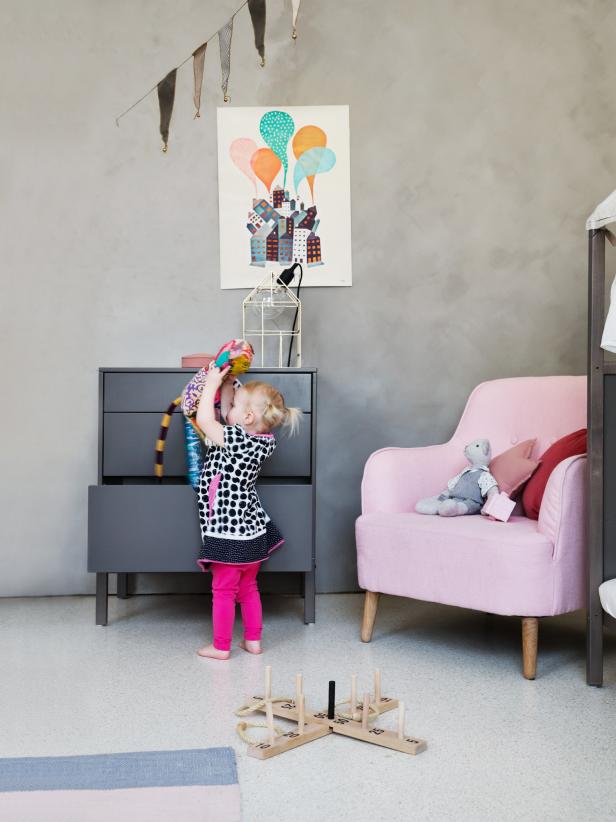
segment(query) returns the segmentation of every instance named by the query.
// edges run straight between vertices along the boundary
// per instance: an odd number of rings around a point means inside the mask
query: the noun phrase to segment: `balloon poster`
[[[299,261],[303,268],[302,286],[350,286],[352,282],[350,195],[349,106],[271,107],[218,108],[219,203],[221,288],[253,288],[269,271],[278,272]]]

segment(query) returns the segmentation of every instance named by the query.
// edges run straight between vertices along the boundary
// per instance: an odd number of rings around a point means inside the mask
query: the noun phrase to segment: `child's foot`
[[[240,647],[246,651],[252,654],[261,654],[262,652],[261,645],[260,641],[242,640],[240,643]]]
[[[208,644],[210,645],[205,646],[197,651],[197,654],[202,657],[215,658],[213,659],[225,660],[229,659],[230,655],[230,651],[220,650],[214,647],[213,644]]]

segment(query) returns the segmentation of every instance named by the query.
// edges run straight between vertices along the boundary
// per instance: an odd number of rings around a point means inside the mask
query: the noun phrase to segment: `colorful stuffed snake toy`
[[[156,443],[154,472],[157,478],[162,479],[164,471],[163,461],[165,444],[172,415],[180,403],[184,417],[187,451],[189,480],[195,489],[198,484],[201,461],[201,443],[205,436],[196,423],[196,416],[200,399],[207,380],[208,368],[203,366],[193,377],[183,390],[182,394],[171,403],[163,415],[158,439]],[[254,354],[252,346],[243,339],[232,339],[223,345],[216,355],[214,362],[220,369],[230,366],[229,374],[236,375],[246,372],[250,368]],[[215,405],[217,418],[220,414],[220,389],[215,396]]]

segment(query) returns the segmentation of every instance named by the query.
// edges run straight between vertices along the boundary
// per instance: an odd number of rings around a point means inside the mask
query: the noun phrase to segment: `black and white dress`
[[[262,464],[274,451],[277,442],[272,434],[248,434],[241,425],[224,425],[224,446],[211,445],[206,452],[198,490],[198,505],[202,539],[202,549],[197,563],[205,570],[209,562],[232,564],[247,564],[267,559],[273,550],[283,543],[284,539],[261,505],[255,486]]]

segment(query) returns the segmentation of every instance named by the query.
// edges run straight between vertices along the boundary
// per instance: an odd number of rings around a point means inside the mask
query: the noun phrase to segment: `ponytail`
[[[302,415],[301,409],[294,407],[289,408],[285,406],[284,409],[284,418],[282,422],[283,427],[288,430],[289,435],[292,436],[297,433]]]

